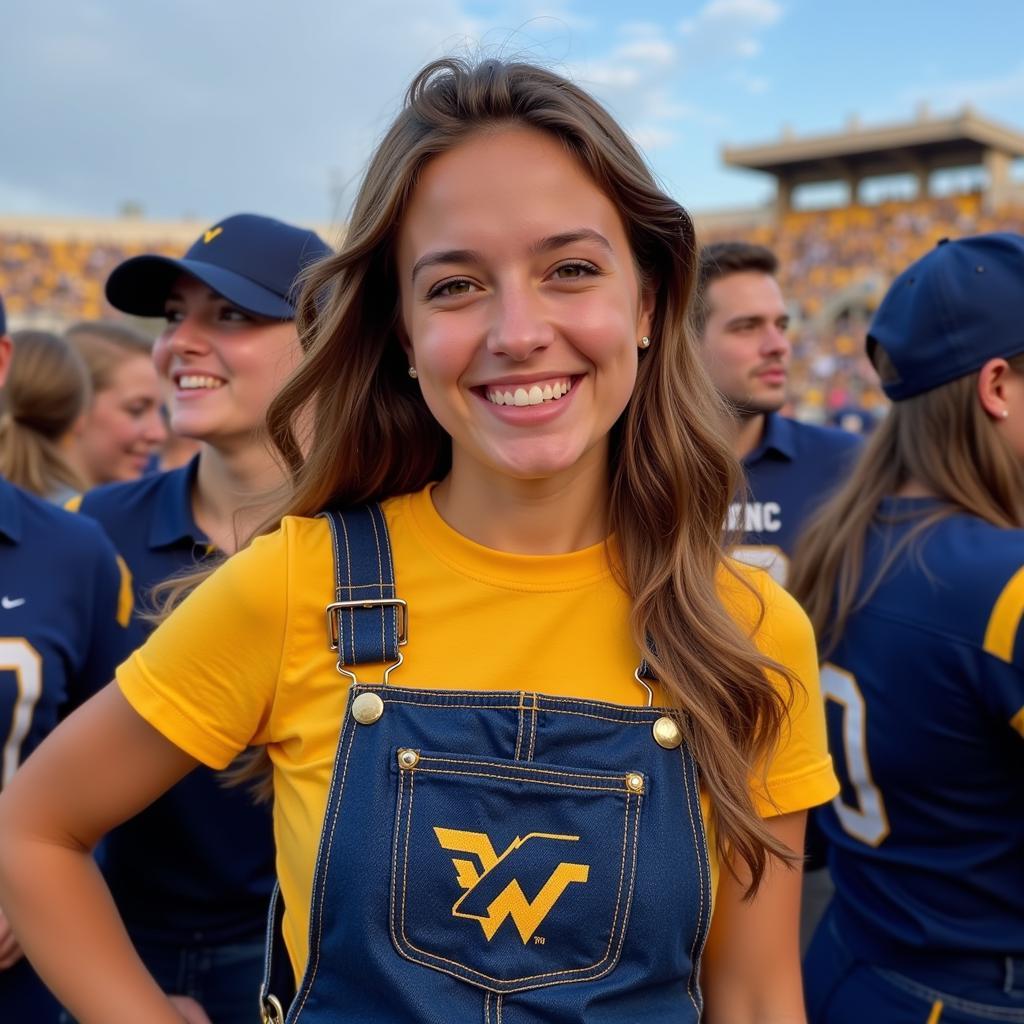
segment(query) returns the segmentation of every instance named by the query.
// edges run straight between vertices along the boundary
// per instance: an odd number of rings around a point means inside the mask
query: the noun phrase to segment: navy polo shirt
[[[113,679],[115,668],[132,650],[126,624],[131,613],[131,593],[123,582],[112,544],[94,524],[81,520],[0,478],[0,735],[3,739],[2,783],[9,781],[18,766],[70,710]]]
[[[788,563],[806,520],[834,491],[853,464],[863,445],[862,438],[846,431],[807,424],[776,414],[765,414],[764,430],[759,446],[742,461],[746,477],[746,498],[731,504],[728,527],[743,538],[734,553],[740,560],[767,568],[775,579],[784,584],[788,575]]]
[[[111,833],[105,857],[105,874],[132,937],[178,944],[233,942],[256,938],[263,934],[268,900],[275,878],[271,816],[268,806],[255,806],[247,788],[226,788],[216,772],[200,766],[143,812]],[[100,522],[131,571],[136,604],[132,627],[136,647],[154,627],[137,613],[153,609],[150,588],[172,576],[195,568],[210,554],[210,544],[192,516],[191,497],[198,467],[198,457],[182,468],[96,489],[84,495],[79,511]]]

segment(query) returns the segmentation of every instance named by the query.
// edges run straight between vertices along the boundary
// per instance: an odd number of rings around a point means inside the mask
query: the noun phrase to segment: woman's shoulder
[[[806,616],[798,602],[766,569],[731,558],[725,558],[719,568],[716,582],[720,599],[739,624],[754,626],[761,620],[781,621],[791,619],[806,622]]]

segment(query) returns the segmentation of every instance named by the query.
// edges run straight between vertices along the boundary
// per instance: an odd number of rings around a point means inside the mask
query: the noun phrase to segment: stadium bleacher
[[[711,225],[701,230],[702,242],[741,238],[768,246],[780,257],[780,283],[795,315],[794,354],[791,376],[792,411],[802,419],[824,422],[851,408],[873,414],[886,404],[871,368],[862,352],[867,320],[892,277],[941,239],[997,230],[1024,231],[1024,205],[996,215],[986,212],[980,192],[945,197],[791,212],[774,222],[724,228]],[[14,233],[0,229],[0,287],[12,322],[33,323],[45,318],[46,326],[58,327],[83,319],[120,316],[105,301],[102,288],[111,269],[122,260],[141,252],[180,253],[180,240],[171,241],[156,229],[150,240],[135,231],[130,239],[90,241],[79,232],[67,239],[31,234],[23,229]]]

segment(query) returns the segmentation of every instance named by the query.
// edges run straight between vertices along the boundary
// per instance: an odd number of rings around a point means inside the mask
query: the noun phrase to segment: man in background
[[[785,585],[789,556],[798,540],[803,522],[829,495],[859,451],[861,439],[845,431],[806,424],[780,414],[787,397],[788,372],[792,349],[788,334],[790,318],[776,277],[779,266],[773,252],[759,245],[729,241],[706,246],[701,250],[694,319],[704,364],[731,411],[728,433],[745,470],[747,492],[731,504],[728,527],[743,537],[736,557],[765,568]]]

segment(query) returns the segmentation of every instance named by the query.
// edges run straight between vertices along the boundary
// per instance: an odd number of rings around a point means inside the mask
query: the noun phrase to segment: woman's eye
[[[249,322],[251,318],[245,312],[233,307],[226,307],[221,310],[220,319],[224,321],[239,323]]]
[[[183,318],[183,313],[178,310],[166,310],[164,316],[167,323],[172,324],[180,323]]]
[[[472,283],[466,279],[455,279],[443,282],[433,287],[428,294],[428,299],[439,298],[456,297],[468,294],[472,287]]]
[[[561,280],[577,280],[598,273],[597,268],[591,264],[583,262],[573,262],[560,265],[555,269],[554,276]]]

